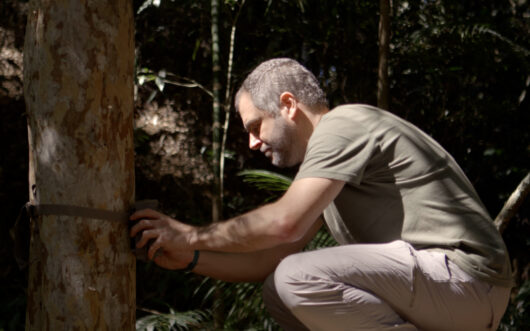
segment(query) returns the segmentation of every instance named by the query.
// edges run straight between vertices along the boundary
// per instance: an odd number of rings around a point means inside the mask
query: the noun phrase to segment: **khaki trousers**
[[[279,265],[276,270],[265,282],[263,295],[268,311],[285,330],[320,330],[324,331],[345,330],[454,330],[496,330],[508,303],[510,289],[491,285],[471,277],[449,260],[443,252],[432,250],[416,250],[409,244],[403,241],[396,241],[386,244],[358,244],[334,247],[287,256]]]

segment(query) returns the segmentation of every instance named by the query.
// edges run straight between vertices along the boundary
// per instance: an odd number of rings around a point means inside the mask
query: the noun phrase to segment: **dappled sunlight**
[[[197,131],[201,129],[197,124],[198,118],[195,110],[187,109],[178,109],[173,101],[167,99],[161,106],[156,102],[145,103],[143,107],[136,110],[135,127],[137,144],[141,145],[137,154],[137,162],[145,176],[156,180],[166,175],[174,176],[176,178],[188,178],[192,184],[209,184],[213,177],[206,155],[201,154],[204,143]],[[150,153],[142,153],[141,149],[148,149]]]
[[[22,82],[22,78],[23,56],[21,51],[14,47],[15,39],[13,31],[6,30],[0,27],[0,90],[9,98],[20,98],[23,89]]]
[[[57,148],[60,144],[59,137],[56,130],[53,127],[49,127],[42,130],[40,149],[38,155],[39,162],[44,165],[48,165],[56,159]]]
[[[146,105],[140,110],[137,111],[138,115],[135,121],[135,127],[146,131],[149,135],[153,135],[164,132],[167,133],[186,133],[190,131],[187,125],[190,123],[185,123],[179,115],[174,109],[174,103],[168,102],[160,106],[155,102]]]

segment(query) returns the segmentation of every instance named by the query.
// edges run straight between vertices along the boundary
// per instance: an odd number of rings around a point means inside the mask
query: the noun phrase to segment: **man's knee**
[[[278,294],[275,282],[275,273],[270,274],[264,282],[263,289],[263,300],[267,309],[270,314],[283,329],[288,330],[307,331],[307,328],[292,314],[290,309],[286,307],[286,306]]]
[[[293,274],[293,270],[296,270],[297,259],[292,255],[283,259],[279,264],[274,272],[268,276],[263,285],[263,290],[262,294],[264,303],[268,307],[277,306],[281,300],[284,304],[281,292],[287,292],[292,291],[292,286],[297,282],[293,282],[296,278]]]
[[[265,304],[268,309],[279,306],[288,308],[290,310],[295,306],[297,301],[293,297],[293,293],[295,293],[304,282],[301,269],[303,269],[298,254],[294,254],[283,259],[279,264],[274,272],[267,277],[263,285],[262,297]]]
[[[301,308],[305,302],[313,300],[312,296],[312,292],[318,291],[319,283],[322,285],[322,279],[313,273],[312,268],[308,261],[306,254],[294,254],[287,257],[277,266],[274,276],[273,285],[277,294],[287,308],[293,311]]]
[[[290,310],[295,307],[297,302],[294,293],[296,293],[300,286],[303,286],[303,281],[299,266],[299,262],[296,255],[290,255],[282,260],[272,274],[268,276],[264,283],[262,295],[264,303],[268,308],[281,306]]]

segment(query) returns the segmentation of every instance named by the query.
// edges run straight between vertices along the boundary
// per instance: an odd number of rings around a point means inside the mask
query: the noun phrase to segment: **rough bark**
[[[520,183],[516,189],[511,195],[495,219],[494,223],[498,230],[503,233],[508,224],[511,219],[516,213],[519,208],[530,192],[530,173],[528,173],[523,179]]]
[[[377,95],[377,103],[379,108],[389,110],[389,93],[388,70],[389,44],[390,44],[390,0],[380,0],[380,11],[379,32],[378,36],[379,40],[379,57],[378,72]]]
[[[30,152],[30,200],[35,204],[61,204],[117,211],[128,211],[134,199],[134,156],[132,130],[133,110],[134,25],[131,1],[126,0],[96,1],[62,0],[57,1],[35,0],[30,3],[24,49],[24,90],[27,108]],[[45,215],[33,220],[30,250],[30,263],[26,328],[32,330],[133,330],[135,322],[135,260],[129,249],[127,221],[113,221],[53,215]]]

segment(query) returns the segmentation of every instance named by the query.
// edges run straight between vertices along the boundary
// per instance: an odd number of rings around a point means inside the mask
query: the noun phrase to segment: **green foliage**
[[[391,78],[392,111],[414,123],[431,135],[451,153],[470,177],[492,215],[500,210],[505,196],[509,195],[528,170],[527,160],[530,132],[519,123],[530,121],[527,94],[530,71],[530,59],[529,55],[530,36],[528,24],[524,22],[529,9],[528,4],[519,3],[469,2],[439,0],[421,2],[401,1],[395,2],[395,14],[393,18],[390,62]]]
[[[516,331],[523,330],[530,325],[530,280],[527,280],[519,289],[512,302],[509,306],[507,311],[503,317],[499,330],[504,331]]]
[[[249,183],[261,190],[274,191],[278,191],[283,192],[287,190],[292,182],[292,179],[286,176],[271,171],[263,170],[245,170],[238,173],[239,176],[244,176],[243,180],[245,183]]]
[[[319,230],[315,236],[308,244],[305,248],[304,250],[307,251],[315,250],[321,248],[328,247],[337,246],[338,244],[328,231],[327,228],[324,227]]]
[[[144,10],[150,6],[160,7],[161,0],[145,0],[137,11],[137,14],[139,14]]]
[[[134,147],[137,152],[143,153],[147,153],[149,149],[149,145],[150,137],[144,130],[140,129],[136,128],[138,129],[134,129],[133,135],[134,139]]]
[[[221,303],[224,311],[224,330],[265,330],[270,331],[279,329],[277,325],[267,312],[262,299],[262,283],[231,283],[213,280],[207,277],[201,286],[208,288],[204,297],[204,302],[213,299],[214,294],[222,296],[213,302]],[[214,309],[219,308],[214,306]]]
[[[173,331],[190,330],[198,328],[212,315],[207,311],[196,310],[184,312],[178,312],[171,308],[170,309],[169,313],[158,313],[158,312],[139,318],[136,322],[136,330],[139,331]]]
[[[265,170],[245,170],[238,173],[238,176],[243,176],[243,182],[250,184],[254,187],[259,190],[267,191],[269,195],[263,202],[268,202],[277,198],[287,190],[291,183],[292,179],[286,176],[271,171]]]

